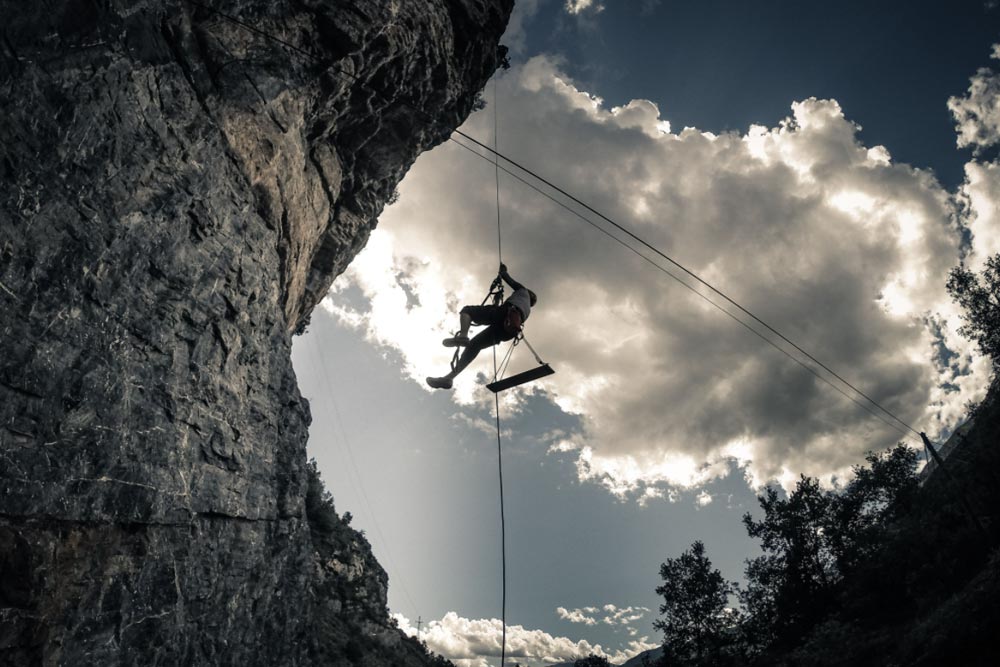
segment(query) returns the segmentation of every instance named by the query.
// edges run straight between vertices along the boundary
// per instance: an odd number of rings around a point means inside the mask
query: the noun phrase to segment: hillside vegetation
[[[664,653],[657,666],[882,666],[996,665],[994,630],[1000,626],[1000,566],[998,518],[1000,511],[1000,453],[1000,385],[995,376],[985,401],[970,411],[970,426],[954,434],[945,466],[918,476],[919,453],[904,445],[870,456],[847,487],[834,491],[823,489],[816,480],[803,476],[789,495],[770,488],[759,497],[762,518],[743,517],[749,535],[759,540],[763,555],[747,561],[743,587],[725,580],[712,565],[702,543],[696,542],[684,553],[663,563],[657,593],[664,597],[656,627],[664,633]],[[996,256],[980,276],[958,267],[947,286],[966,312],[964,332],[998,367],[1000,356],[1000,256]]]

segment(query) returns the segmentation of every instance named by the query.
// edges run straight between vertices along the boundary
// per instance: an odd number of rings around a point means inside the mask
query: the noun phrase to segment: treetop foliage
[[[1000,253],[987,259],[982,275],[978,276],[962,265],[952,270],[947,285],[948,291],[965,312],[965,325],[959,330],[961,334],[978,343],[982,352],[993,360],[994,369],[1000,367]]]
[[[706,555],[703,543],[697,540],[679,557],[666,560],[659,571],[663,582],[655,591],[665,599],[659,610],[662,616],[653,626],[663,632],[665,654],[662,665],[698,665],[749,664],[776,648],[791,648],[824,618],[837,599],[843,581],[865,563],[880,547],[890,520],[909,508],[917,488],[916,452],[902,444],[881,454],[869,454],[866,466],[857,466],[854,479],[841,490],[824,490],[816,479],[802,477],[787,498],[777,488],[769,487],[758,498],[763,515],[759,520],[745,514],[743,522],[749,535],[759,540],[763,554],[747,561],[745,589],[725,580]],[[738,597],[739,609],[730,608],[730,598]]]
[[[917,452],[902,444],[879,454],[870,454],[847,485],[838,490],[824,489],[815,478],[802,477],[789,495],[770,487],[758,497],[761,516],[744,515],[743,522],[749,535],[759,540],[762,554],[746,561],[744,587],[728,582],[711,565],[701,541],[661,566],[662,619],[654,625],[664,633],[664,656],[658,665],[737,667],[756,665],[778,666],[995,664],[994,629],[1000,626],[1000,532],[1000,404],[1000,385],[995,377],[989,394],[947,461],[947,474],[930,474],[921,482],[916,474]],[[965,311],[961,333],[975,342],[1000,370],[1000,255],[994,255],[979,276],[961,265],[952,271],[946,288]],[[728,610],[726,599],[736,596],[739,608]]]

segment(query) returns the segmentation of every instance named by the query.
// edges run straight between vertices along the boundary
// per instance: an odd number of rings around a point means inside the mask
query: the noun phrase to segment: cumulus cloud
[[[558,616],[573,623],[579,623],[591,626],[600,623],[612,626],[628,626],[643,618],[650,608],[636,606],[618,607],[613,604],[606,604],[599,608],[593,606],[570,610],[559,606],[556,611]],[[638,632],[629,632],[634,636]]]
[[[970,87],[964,97],[953,97],[948,100],[948,106],[956,120],[957,143],[959,147],[973,146],[977,151],[1000,142],[1000,74],[988,68],[981,68],[970,80]],[[993,45],[992,58],[1000,60],[1000,44]]]
[[[526,46],[526,26],[537,13],[539,8],[540,0],[518,0],[515,4],[504,34],[500,42],[507,46],[514,55],[523,53]]]
[[[598,621],[591,616],[586,615],[593,612],[588,612],[582,609],[574,609],[570,611],[563,607],[558,607],[556,611],[559,617],[574,623],[581,623],[587,625],[596,625]]]
[[[598,97],[579,89],[550,59],[536,58],[507,72],[500,80],[500,149],[620,221],[758,314],[909,423],[934,435],[961,419],[965,402],[982,396],[991,368],[956,332],[961,318],[944,289],[949,269],[958,263],[964,246],[955,199],[927,172],[894,162],[887,147],[862,145],[855,126],[835,100],[806,99],[792,104],[790,116],[774,126],[716,135],[691,128],[675,131],[654,103],[640,100],[609,110]],[[514,275],[538,292],[539,302],[526,326],[531,342],[558,373],[531,385],[584,425],[552,446],[553,455],[575,458],[578,476],[641,502],[675,497],[674,489],[696,487],[739,468],[754,486],[773,479],[791,485],[801,473],[828,478],[845,473],[869,450],[891,445],[901,436],[702,300],[546,198],[505,176],[501,189],[504,258]],[[371,340],[400,351],[406,375],[417,382],[446,370],[450,354],[439,342],[455,328],[460,304],[479,302],[497,269],[494,168],[451,142],[421,157],[401,186],[401,200],[386,211],[370,242],[325,304],[343,320],[364,329]],[[964,195],[975,215],[974,243],[995,243],[996,166],[973,165]],[[456,383],[454,399],[459,405],[486,404],[476,376],[490,368],[488,351]],[[490,141],[492,108],[469,119],[463,131]],[[510,372],[532,366],[530,354],[518,347]],[[358,287],[368,301],[358,309],[345,295]],[[520,394],[507,391],[503,398],[516,410]]]
[[[604,7],[598,0],[566,0],[565,4],[565,8],[568,13],[572,15],[580,15],[587,12],[596,13],[603,11]]]
[[[1000,251],[1000,165],[996,162],[987,163],[971,162],[965,166],[966,180],[960,192],[967,206],[968,228],[973,241],[966,261],[972,269],[978,271],[982,269],[986,259]]]
[[[431,650],[451,660],[459,667],[489,667],[501,655],[502,623],[501,619],[467,619],[449,611],[442,619],[428,623],[418,636]],[[658,646],[646,641],[646,637],[627,641],[618,649],[606,650],[599,644],[592,644],[586,640],[574,641],[568,638],[554,636],[544,631],[527,629],[519,625],[507,625],[507,657],[512,660],[534,664],[545,664],[571,661],[594,653],[616,663],[622,663],[642,652]],[[403,614],[392,614],[398,625],[408,636],[417,636],[417,630]]]
[[[632,606],[624,607],[618,607],[612,604],[606,604],[603,608],[605,614],[602,620],[603,623],[614,626],[628,626],[643,618],[650,609],[645,607]]]
[[[1000,165],[996,162],[985,162],[973,161],[966,164],[965,171],[966,179],[959,193],[965,208],[967,227],[973,239],[966,261],[973,270],[980,270],[989,256],[1000,252]],[[1000,73],[982,68],[972,79],[972,83],[966,97],[949,99],[949,106],[958,124],[956,128],[959,135],[959,145],[973,145],[983,148],[1000,142]],[[993,46],[993,58],[1000,60],[1000,43]]]

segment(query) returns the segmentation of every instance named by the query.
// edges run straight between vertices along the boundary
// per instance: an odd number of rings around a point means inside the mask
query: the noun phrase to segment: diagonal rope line
[[[402,99],[396,102],[409,108],[432,124],[446,128],[495,156],[496,170],[502,169],[508,173],[512,173],[498,164],[501,159],[587,210],[644,246],[725,300],[837,379],[880,411],[909,431],[919,435],[919,431],[887,409],[874,399],[762,319],[698,275],[631,231],[542,176],[459,129],[453,130],[427,112]],[[389,99],[385,94],[371,87],[358,76],[334,65],[299,47],[230,15],[195,0],[183,0],[190,4],[204,9],[269,40],[274,41],[315,62],[343,75],[368,88],[384,99]]]
[[[507,162],[592,213],[650,250],[731,304],[839,380],[891,418],[913,433],[919,435],[918,431],[891,412],[828,366],[749,310],[695,273],[625,227],[535,172],[500,153],[496,153],[497,157]],[[473,137],[459,130],[454,130],[456,134],[491,152],[495,152]]]
[[[517,174],[501,167],[506,173],[582,220],[623,247],[635,254],[658,270],[664,273],[697,296],[739,324],[823,382],[885,425],[904,435],[909,433],[898,425],[888,421],[869,406],[846,392],[821,374],[814,368],[793,355],[746,322],[742,320],[674,273],[623,240],[613,234],[568,205],[540,189]],[[490,160],[462,142],[452,140],[481,159]]]

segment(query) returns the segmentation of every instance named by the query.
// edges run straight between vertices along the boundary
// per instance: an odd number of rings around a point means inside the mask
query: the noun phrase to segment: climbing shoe
[[[447,347],[467,346],[471,340],[467,337],[469,336],[459,335],[453,336],[455,337],[448,338],[443,341],[443,345]]]
[[[452,389],[452,380],[446,377],[436,378],[432,377],[428,377],[426,381],[429,386],[436,389]]]

